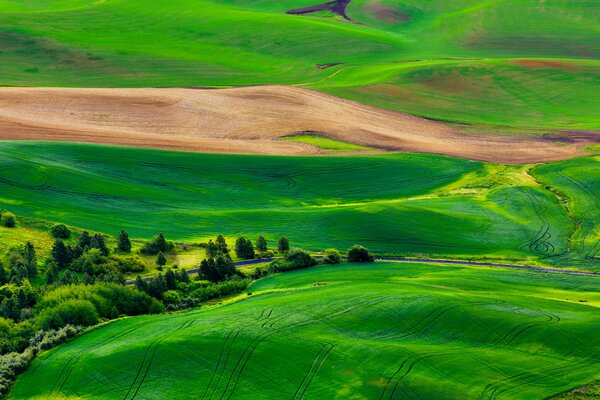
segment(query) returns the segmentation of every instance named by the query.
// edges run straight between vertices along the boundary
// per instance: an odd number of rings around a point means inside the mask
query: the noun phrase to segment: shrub
[[[294,269],[310,267],[316,265],[317,261],[307,252],[299,249],[295,249],[290,252],[286,255],[286,262]]]
[[[364,247],[359,245],[354,245],[348,252],[348,262],[373,262],[374,260],[373,256],[369,254],[369,250]]]
[[[4,211],[6,212],[2,212],[1,221],[2,225],[8,228],[12,228],[16,226],[17,225],[17,221],[16,217],[13,213]]]
[[[100,319],[95,307],[90,301],[84,300],[79,300],[71,299],[53,308],[44,309],[37,317],[40,327],[45,330],[60,328],[68,324],[83,326],[89,326],[97,324]]]
[[[145,243],[140,252],[145,255],[156,255],[161,252],[165,253],[173,249],[174,247],[173,243],[167,242],[163,234],[161,232],[154,240]]]
[[[50,228],[50,232],[53,237],[59,239],[66,239],[70,238],[71,234],[71,232],[68,227],[64,224],[55,224]]]
[[[327,249],[324,251],[323,258],[323,262],[326,264],[339,264],[342,260],[340,252],[336,249]]]

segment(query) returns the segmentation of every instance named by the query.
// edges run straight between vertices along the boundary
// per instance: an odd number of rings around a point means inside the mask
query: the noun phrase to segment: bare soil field
[[[525,163],[555,161],[584,154],[583,147],[600,142],[600,132],[579,132],[566,140],[557,140],[552,135],[535,136],[468,134],[446,124],[409,115],[385,110],[303,88],[283,86],[260,86],[217,90],[203,89],[84,89],[56,88],[0,88],[0,140],[41,140],[86,142],[205,152],[298,155],[320,154],[322,150],[307,144],[276,140],[283,136],[305,132],[317,132],[331,138],[388,151],[404,151],[442,154],[478,160],[506,163]]]

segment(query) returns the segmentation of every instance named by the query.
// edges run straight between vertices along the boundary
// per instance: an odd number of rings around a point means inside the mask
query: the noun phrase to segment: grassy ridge
[[[285,10],[315,4],[308,0],[270,1],[229,0],[177,0],[166,3],[137,0],[122,1],[48,0],[32,2],[4,0],[0,2],[0,48],[4,62],[0,67],[0,84],[34,86],[223,86],[269,84],[299,84],[387,108],[457,122],[553,129],[600,129],[597,120],[591,117],[600,105],[600,99],[592,89],[598,85],[600,49],[596,20],[600,19],[600,6],[592,2],[524,2],[517,0],[481,1],[352,0],[347,12],[357,23],[315,15],[286,15]],[[522,64],[523,59],[541,59],[542,63]],[[322,70],[319,64],[342,63]]]
[[[353,157],[288,157],[203,154],[76,144],[4,142],[0,144],[0,205],[20,215],[35,217],[113,234],[124,228],[134,237],[148,238],[162,231],[171,239],[202,240],[220,233],[230,236],[247,235],[253,239],[262,233],[272,242],[284,233],[297,246],[318,250],[332,246],[344,249],[355,243],[363,243],[375,251],[417,255],[421,254],[472,257],[512,258],[551,261],[557,257],[561,262],[584,254],[578,250],[583,242],[573,241],[572,254],[566,254],[568,241],[575,225],[555,194],[538,183],[527,173],[529,167],[496,165],[432,155],[399,154]],[[592,156],[555,165],[587,165],[590,179],[598,179],[595,170],[598,160]],[[595,268],[596,259],[587,258],[588,268]],[[557,188],[565,190],[561,182],[556,182]],[[588,218],[597,221],[595,213]]]
[[[544,398],[598,378],[600,294],[590,278],[453,267],[379,263],[375,264],[320,267],[268,277],[250,287],[254,295],[236,303],[181,314],[126,319],[97,330],[41,355],[18,381],[12,393],[14,398],[40,399],[55,396],[103,399],[121,398],[134,395],[145,398],[254,399],[285,398],[393,398],[404,397],[459,399],[471,398],[522,399]]]

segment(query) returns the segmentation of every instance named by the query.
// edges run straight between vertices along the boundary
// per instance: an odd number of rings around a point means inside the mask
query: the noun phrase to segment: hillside
[[[600,48],[596,21],[600,18],[600,6],[595,2],[583,1],[524,2],[517,0],[479,1],[352,0],[346,7],[347,20],[327,12],[290,15],[286,11],[318,4],[309,0],[263,1],[235,0],[181,0],[149,4],[142,0],[116,1],[71,0],[67,2],[54,0],[27,2],[4,0],[0,3],[0,48],[4,62],[0,68],[0,83],[13,86],[144,87],[200,86],[221,87],[273,84],[301,85],[390,109],[450,122],[478,126],[477,131],[508,133],[521,132],[539,133],[600,129],[593,112],[600,106],[600,98],[597,94]]]
[[[131,318],[112,323],[41,355],[21,378],[12,392],[14,398],[68,398],[93,399],[136,398],[261,399],[284,398],[375,398],[516,399],[543,398],[598,378],[599,346],[598,328],[600,299],[595,282],[585,278],[439,266],[381,263],[320,267],[272,276],[257,282],[237,301],[180,314]]]

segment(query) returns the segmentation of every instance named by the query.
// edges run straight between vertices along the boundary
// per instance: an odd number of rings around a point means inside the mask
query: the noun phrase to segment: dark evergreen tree
[[[4,267],[2,262],[0,260],[0,286],[4,285],[4,284],[8,283],[8,278],[7,273]]]
[[[281,253],[285,253],[289,251],[289,242],[287,238],[282,236],[278,241],[278,251]]]
[[[90,244],[90,248],[94,248],[99,249],[102,255],[104,256],[108,256],[110,252],[105,242],[105,239],[103,235],[99,234],[95,234],[91,237]]]
[[[140,275],[139,274],[136,278],[135,285],[137,289],[143,292],[148,293],[149,289],[148,283],[144,280],[142,279]]]
[[[158,299],[162,299],[163,293],[167,291],[166,281],[165,280],[164,275],[160,274],[154,278],[150,280],[148,287],[148,294]]]
[[[199,271],[202,276],[207,280],[213,282],[218,282],[220,279],[220,275],[217,270],[214,258],[208,258],[201,261]]]
[[[61,285],[65,285],[78,284],[79,282],[77,275],[73,272],[69,270],[67,270],[59,280],[59,281]]]
[[[46,270],[45,281],[46,285],[52,285],[58,282],[59,275],[58,272],[58,267],[57,263],[53,261],[50,261],[46,263]]]
[[[91,247],[91,238],[90,234],[86,231],[83,231],[79,237],[78,244],[81,248],[85,250],[87,248]]]
[[[265,238],[261,235],[262,236],[259,236],[256,242],[256,249],[261,252],[264,252],[268,250],[267,246],[267,242]]]
[[[190,278],[188,272],[185,270],[180,270],[177,276],[177,278],[179,282],[188,283],[190,282]]]
[[[206,257],[209,258],[213,258],[217,256],[218,252],[218,248],[216,244],[211,240],[207,243],[205,251],[206,251]]]
[[[131,251],[131,242],[129,238],[128,233],[123,230],[121,230],[118,236],[117,243],[117,247],[120,251],[128,253]]]
[[[222,235],[218,235],[216,239],[216,244],[218,253],[225,255],[229,255],[229,250],[225,239]]]
[[[29,277],[33,277],[37,276],[37,261],[35,249],[31,242],[27,242],[23,250],[23,256],[25,264],[27,268]]]
[[[93,285],[96,281],[96,280],[95,276],[86,272],[86,273],[83,274],[82,280],[83,284],[88,285]]]
[[[54,244],[51,251],[51,255],[57,264],[59,269],[63,269],[70,264],[71,260],[71,255],[69,250],[62,240],[58,239]]]
[[[167,260],[165,256],[162,252],[159,252],[156,259],[156,263],[158,267],[159,270],[162,270],[162,268],[167,262]]]
[[[177,287],[177,280],[174,272],[170,269],[168,269],[165,274],[165,278],[166,284],[168,290],[175,290]]]
[[[236,240],[235,251],[238,258],[247,259],[253,259],[255,256],[254,249],[252,245],[251,241],[243,237],[241,237]]]

